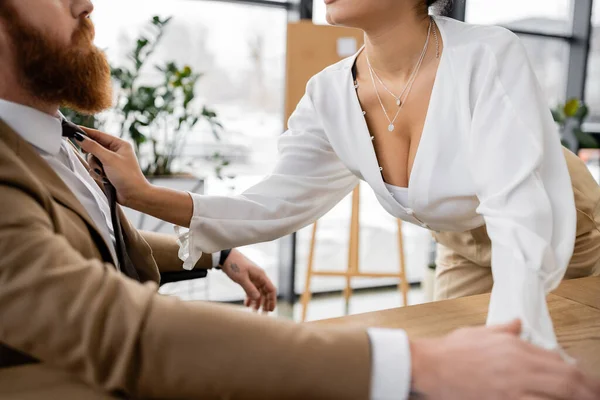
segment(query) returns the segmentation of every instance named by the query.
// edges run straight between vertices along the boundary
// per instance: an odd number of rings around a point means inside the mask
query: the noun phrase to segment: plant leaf
[[[573,99],[568,100],[564,107],[564,114],[568,117],[574,117],[577,113],[580,107],[581,107],[581,101],[575,98],[571,98]]]
[[[565,118],[564,115],[563,111],[559,108],[555,109],[552,109],[551,111],[554,121],[561,124],[564,123]]]
[[[574,133],[579,143],[580,148],[586,148],[595,149],[599,148],[599,145],[596,139],[591,135],[582,131],[581,129],[576,129],[575,128]]]
[[[582,102],[579,108],[574,116],[580,123],[583,123],[589,112],[589,110],[588,106],[583,103]]]

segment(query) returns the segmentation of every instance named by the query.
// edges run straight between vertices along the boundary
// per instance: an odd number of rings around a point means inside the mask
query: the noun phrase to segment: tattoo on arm
[[[239,273],[240,271],[240,270],[237,264],[235,263],[231,263],[230,266],[231,270],[236,273]]]

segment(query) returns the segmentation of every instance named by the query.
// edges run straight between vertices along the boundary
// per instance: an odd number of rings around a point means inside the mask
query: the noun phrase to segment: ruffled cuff
[[[188,270],[192,270],[200,259],[203,253],[197,249],[192,245],[193,241],[193,233],[191,230],[178,226],[174,226],[174,230],[177,237],[177,241],[179,248],[178,255],[179,259],[183,261],[183,269]]]
[[[545,349],[556,351],[568,362],[574,361],[562,349],[557,341],[547,304],[548,285],[547,280],[540,276],[539,272],[523,267],[521,271],[505,271],[494,276],[495,282],[490,301],[487,325],[493,325],[506,323],[519,318],[522,323],[522,329],[521,338],[526,341]]]
[[[197,248],[193,245],[194,241],[193,232],[194,230],[191,226],[193,222],[190,222],[191,229],[187,229],[179,226],[174,226],[174,230],[177,237],[177,242],[179,246],[178,257],[183,263],[183,269],[188,270],[193,270],[195,266],[202,256],[203,255],[202,251]],[[195,215],[196,209],[196,202],[193,193],[189,192],[188,193],[193,202],[193,210],[192,215]]]

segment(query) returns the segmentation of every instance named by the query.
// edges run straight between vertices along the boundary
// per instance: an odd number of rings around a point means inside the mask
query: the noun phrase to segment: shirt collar
[[[62,139],[62,130],[61,121],[57,118],[30,107],[0,99],[0,117],[5,123],[25,140],[40,150],[51,155],[57,155],[60,150]]]

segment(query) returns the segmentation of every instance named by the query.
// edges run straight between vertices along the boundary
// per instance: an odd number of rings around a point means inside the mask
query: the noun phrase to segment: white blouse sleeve
[[[238,196],[233,197],[193,195],[194,209],[189,232],[180,236],[183,245],[188,245],[185,252],[193,258],[199,257],[203,252],[211,252],[275,239],[294,232],[318,219],[346,196],[358,184],[358,178],[349,171],[333,150],[321,126],[308,91],[311,84],[289,121],[289,129],[279,140],[279,158],[272,173],[259,183]],[[197,261],[192,259],[187,262],[192,265]]]
[[[494,283],[488,315],[488,324],[502,323],[517,318],[523,322],[523,338],[545,348],[556,348],[557,344],[546,302],[546,294],[558,285],[563,276],[573,252],[576,228],[576,213],[572,188],[557,129],[552,119],[548,104],[536,79],[522,44],[514,34],[500,29],[494,46],[485,52],[478,75],[478,89],[472,102],[472,122],[470,134],[470,166],[480,204],[477,211],[484,216],[492,246],[492,268]]]

